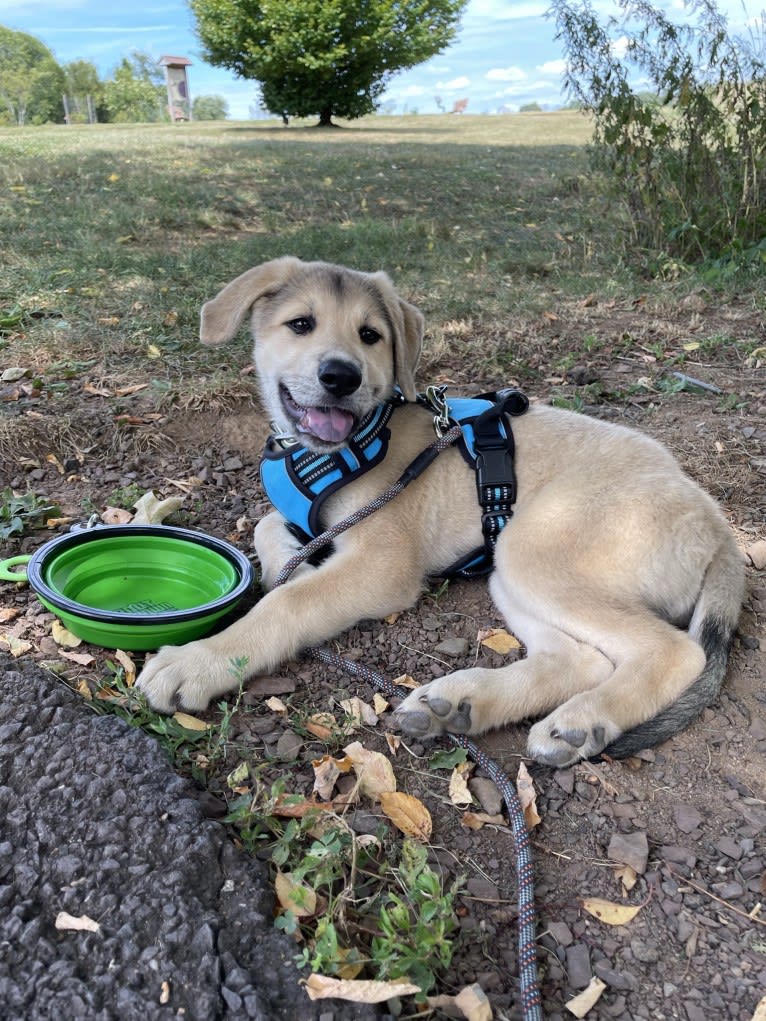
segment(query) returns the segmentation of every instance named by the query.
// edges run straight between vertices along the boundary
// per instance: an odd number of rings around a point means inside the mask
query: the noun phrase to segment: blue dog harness
[[[444,577],[472,577],[491,571],[495,543],[500,532],[510,519],[516,498],[513,434],[506,416],[523,414],[528,409],[528,399],[521,391],[510,389],[471,398],[445,398],[443,388],[430,388],[426,395],[418,396],[418,404],[437,414],[433,421],[438,434],[455,425],[461,426],[461,436],[457,445],[466,463],[476,470],[477,496],[482,512],[483,546],[471,552],[439,574]],[[305,543],[318,536],[324,530],[321,521],[322,506],[328,497],[381,462],[386,455],[391,434],[388,424],[398,408],[407,402],[398,391],[373,411],[340,450],[328,454],[314,452],[295,442],[286,447],[274,436],[269,436],[260,466],[261,479],[267,496],[275,508],[287,521],[293,533]]]

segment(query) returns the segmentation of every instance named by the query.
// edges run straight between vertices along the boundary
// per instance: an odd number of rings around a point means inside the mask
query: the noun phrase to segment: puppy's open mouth
[[[299,432],[311,435],[327,443],[343,443],[352,432],[356,421],[355,417],[351,411],[333,406],[304,406],[297,403],[288,389],[281,384],[280,391],[283,406],[289,419],[296,427]]]

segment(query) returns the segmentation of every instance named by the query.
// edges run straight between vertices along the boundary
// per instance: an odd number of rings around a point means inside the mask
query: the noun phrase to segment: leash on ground
[[[450,740],[467,751],[469,755],[490,777],[499,789],[508,810],[516,856],[518,920],[518,949],[520,997],[524,1021],[543,1021],[539,983],[536,964],[536,945],[534,889],[530,844],[523,811],[515,787],[503,770],[466,736],[448,734]],[[340,534],[377,511],[391,501],[441,453],[460,438],[461,426],[454,426],[417,456],[395,483],[365,506],[347,517],[308,543],[284,565],[275,582],[274,587],[285,583],[296,568],[334,540]],[[325,648],[314,647],[308,650],[313,657],[327,665],[338,667],[376,687],[387,697],[400,697],[409,693],[385,677],[362,664],[347,659]]]

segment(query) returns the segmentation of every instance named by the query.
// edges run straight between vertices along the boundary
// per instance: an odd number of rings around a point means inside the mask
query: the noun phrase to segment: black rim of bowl
[[[244,554],[229,543],[203,533],[173,526],[129,525],[105,525],[66,534],[50,541],[35,552],[27,566],[27,580],[37,594],[59,610],[85,620],[103,622],[132,627],[144,625],[158,626],[195,620],[230,607],[244,595],[252,584],[254,573],[252,565]],[[239,577],[237,584],[226,594],[213,601],[185,610],[166,611],[154,614],[128,614],[91,607],[69,599],[50,587],[44,579],[43,573],[53,557],[64,550],[103,538],[139,535],[174,538],[205,547],[224,557],[235,569]]]

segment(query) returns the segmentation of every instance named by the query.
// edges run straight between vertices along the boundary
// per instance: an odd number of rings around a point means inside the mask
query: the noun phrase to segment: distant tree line
[[[0,125],[29,125],[65,122],[67,110],[69,122],[87,122],[94,117],[100,123],[157,122],[169,119],[164,69],[148,55],[135,50],[121,61],[108,79],[101,79],[95,64],[81,59],[60,65],[49,49],[35,37],[0,25]],[[196,120],[222,120],[229,115],[225,99],[220,96],[198,96],[193,100],[192,117]]]

